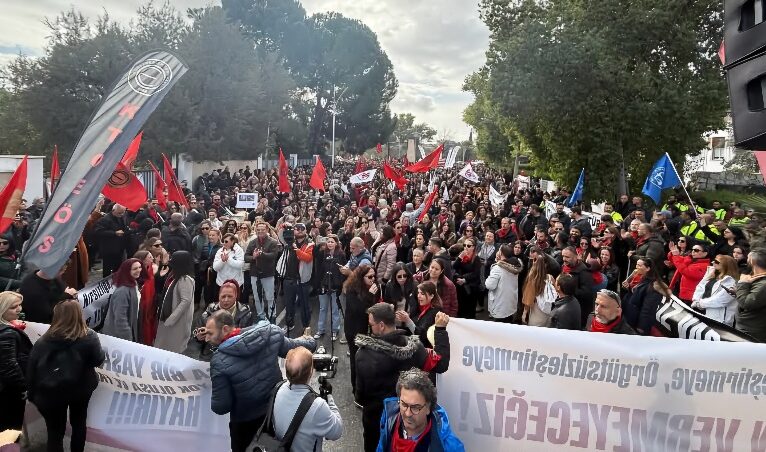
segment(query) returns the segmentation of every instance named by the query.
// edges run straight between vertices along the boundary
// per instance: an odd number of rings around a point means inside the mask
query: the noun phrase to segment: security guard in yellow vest
[[[721,203],[721,202],[716,200],[712,202],[712,209],[710,210],[713,210],[715,214],[715,219],[720,220],[725,220],[726,213],[727,213],[726,209],[722,208]]]
[[[620,213],[615,211],[612,203],[607,201],[604,205],[604,213],[610,215],[612,219],[616,225],[620,225],[623,221],[623,217]]]
[[[707,238],[697,222],[692,219],[693,211],[688,210],[680,212],[682,221],[680,231],[681,235],[687,237],[695,239],[702,242],[708,242],[712,243],[712,241]]]
[[[745,211],[740,207],[738,207],[734,210],[732,218],[729,221],[729,226],[743,227],[749,223],[750,218],[745,215]]]

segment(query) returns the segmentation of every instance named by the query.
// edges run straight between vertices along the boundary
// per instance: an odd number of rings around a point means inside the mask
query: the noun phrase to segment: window
[[[726,137],[711,137],[712,158],[716,160],[724,160],[724,154],[726,143]]]
[[[744,31],[749,29],[764,22],[764,15],[763,0],[747,0],[742,6],[741,10],[740,31]]]

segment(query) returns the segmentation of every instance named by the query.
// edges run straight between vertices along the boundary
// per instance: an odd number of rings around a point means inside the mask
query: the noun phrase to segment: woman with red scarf
[[[640,335],[649,335],[651,328],[655,321],[656,312],[664,296],[669,295],[669,289],[662,281],[656,265],[650,258],[638,258],[634,274],[628,282],[628,291],[623,300],[623,309],[625,321]]]
[[[466,239],[464,242],[464,249],[453,263],[454,275],[454,279],[457,291],[458,307],[457,317],[462,318],[475,319],[477,300],[480,293],[480,279],[481,263],[476,253],[476,247],[477,241],[474,239]]]
[[[0,294],[0,407],[0,431],[11,429],[16,430],[21,430],[23,421],[26,401],[24,396],[27,389],[26,376],[28,359],[32,349],[32,343],[24,331],[26,324],[19,319],[23,297],[15,292],[5,291]]]
[[[418,335],[421,341],[426,348],[433,348],[433,344],[428,340],[427,334],[430,327],[435,324],[436,313],[441,312],[441,300],[437,291],[436,285],[429,281],[418,284],[417,293],[417,297],[418,303],[409,307],[409,312],[402,310],[396,311],[396,320],[404,324],[411,334]]]
[[[159,266],[155,264],[153,255],[148,250],[140,250],[135,253],[134,258],[138,259],[142,264],[142,270],[138,280],[140,291],[140,327],[141,335],[140,342],[145,345],[152,346],[156,337],[157,327],[157,315],[155,295],[156,295],[155,276],[159,270]]]

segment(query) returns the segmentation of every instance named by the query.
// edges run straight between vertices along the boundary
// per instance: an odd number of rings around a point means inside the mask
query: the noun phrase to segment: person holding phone
[[[715,258],[702,279],[696,286],[692,300],[692,308],[703,310],[708,317],[730,326],[733,326],[737,303],[736,296],[736,281],[739,276],[738,266],[734,258],[730,256],[719,254]]]

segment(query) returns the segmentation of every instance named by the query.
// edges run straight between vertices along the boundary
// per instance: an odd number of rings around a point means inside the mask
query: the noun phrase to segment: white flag
[[[377,172],[377,169],[373,169],[371,170],[363,171],[363,172],[352,175],[348,181],[352,184],[360,184],[369,182],[373,180]]]
[[[346,194],[350,194],[348,189],[347,184],[341,184],[340,187],[342,191]]]
[[[446,200],[444,201],[449,201],[449,193],[446,185],[445,185],[442,196],[442,199]]]
[[[460,172],[459,174],[470,181],[471,181],[475,183],[479,183],[480,180],[479,177],[472,168],[471,164],[469,163],[465,165],[465,166]]]
[[[496,207],[500,206],[505,203],[506,197],[507,199],[507,194],[503,195],[496,190],[493,185],[490,185],[490,191],[489,195],[491,204]]]
[[[461,148],[460,146],[454,146],[450,151],[447,157],[445,164],[445,168],[449,169],[454,167],[456,159],[456,156],[458,152]]]
[[[426,152],[422,146],[418,145],[418,149],[421,157],[421,160],[425,158],[426,156]]]
[[[428,191],[429,193],[433,191],[435,183],[434,179],[433,178],[433,174],[431,173],[429,173],[429,180]]]

